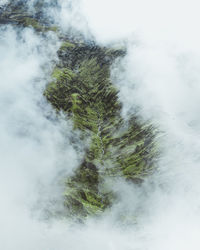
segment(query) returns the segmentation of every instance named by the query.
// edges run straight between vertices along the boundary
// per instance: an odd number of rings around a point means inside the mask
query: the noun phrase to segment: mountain
[[[112,186],[117,179],[122,179],[134,185],[139,185],[149,175],[155,170],[156,160],[158,153],[156,145],[156,129],[149,123],[144,123],[134,110],[127,121],[121,116],[122,104],[119,100],[117,85],[111,80],[111,67],[115,60],[122,58],[126,55],[126,48],[106,47],[100,46],[93,40],[86,40],[82,34],[75,35],[63,33],[59,26],[54,25],[43,13],[44,2],[38,1],[34,8],[30,10],[26,1],[17,1],[8,4],[1,8],[0,13],[0,24],[9,24],[15,27],[21,28],[28,27],[33,29],[42,35],[46,32],[53,32],[57,35],[61,42],[61,46],[57,52],[58,60],[50,76],[51,80],[47,85],[43,95],[51,104],[59,116],[60,112],[64,113],[66,119],[70,119],[73,124],[71,143],[75,148],[77,143],[73,137],[73,133],[78,132],[80,141],[85,145],[84,150],[84,155],[80,164],[70,177],[63,176],[65,187],[64,199],[63,200],[66,211],[65,216],[81,221],[88,216],[100,215],[104,211],[112,206],[118,199],[117,193],[113,191]]]

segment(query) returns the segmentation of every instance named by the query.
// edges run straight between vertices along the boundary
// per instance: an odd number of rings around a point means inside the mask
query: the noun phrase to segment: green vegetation
[[[80,139],[88,142],[85,149],[85,155],[80,165],[74,172],[74,174],[65,180],[66,189],[64,195],[64,204],[69,217],[81,220],[90,215],[100,215],[105,209],[109,209],[116,200],[117,196],[110,187],[107,180],[114,182],[116,178],[122,178],[129,182],[141,183],[147,175],[149,175],[155,170],[155,160],[158,153],[155,143],[155,129],[149,124],[143,124],[137,116],[133,115],[128,122],[123,120],[121,116],[121,111],[122,105],[118,98],[118,90],[110,80],[110,66],[116,58],[124,56],[126,51],[122,48],[108,48],[98,46],[92,42],[86,43],[80,40],[81,35],[79,35],[75,42],[67,37],[59,31],[57,27],[51,25],[50,21],[42,14],[41,9],[45,7],[45,1],[35,1],[34,5],[35,13],[27,8],[26,1],[10,1],[5,8],[0,8],[0,24],[8,23],[16,26],[31,27],[38,32],[54,31],[63,42],[58,52],[59,62],[52,72],[51,81],[46,87],[44,94],[47,99],[58,112],[62,111],[73,121],[74,129],[80,132]],[[125,213],[121,215],[123,221],[128,221],[130,216]],[[131,220],[135,222],[135,215],[134,213]]]
[[[121,110],[122,106],[118,98],[118,91],[114,85],[110,82],[110,65],[116,57],[123,55],[124,51],[96,47],[88,45],[78,44],[68,41],[63,43],[58,53],[60,57],[61,63],[54,70],[52,74],[52,82],[48,84],[45,92],[45,96],[57,110],[66,112],[73,121],[74,129],[82,131],[82,139],[89,136],[90,142],[86,149],[85,156],[79,167],[75,170],[74,175],[66,180],[65,205],[68,209],[69,216],[81,219],[90,215],[100,215],[105,209],[110,207],[115,199],[115,194],[109,189],[103,187],[105,178],[110,178],[121,177],[134,182],[141,182],[147,175],[151,174],[154,168],[154,159],[157,153],[154,141],[154,130],[151,125],[143,125],[136,116],[132,117],[127,124],[121,117]],[[64,55],[67,55],[65,59]]]
[[[37,31],[41,32],[45,32],[49,31],[58,32],[58,28],[55,26],[48,26],[43,24],[38,21],[37,20],[37,19],[30,17],[26,17],[22,18],[18,19],[20,20],[15,20],[20,24],[26,27],[28,27],[28,26],[33,28]]]
[[[75,44],[72,43],[68,41],[64,41],[66,42],[63,42],[60,48],[60,50],[64,50],[70,48],[75,48]]]
[[[116,58],[124,56],[125,52],[123,48],[108,48],[98,46],[92,42],[86,43],[77,38],[75,43],[63,34],[42,15],[41,9],[45,7],[45,1],[37,1],[34,3],[35,13],[32,13],[23,2],[10,1],[6,8],[0,9],[0,23],[7,23],[20,26],[31,27],[38,32],[54,31],[63,42],[58,52],[59,62],[52,72],[51,81],[46,87],[44,94],[47,99],[58,112],[62,111],[73,121],[74,129],[80,131],[80,139],[88,142],[85,149],[85,155],[80,165],[74,172],[74,174],[65,180],[66,189],[64,194],[66,210],[69,216],[76,219],[81,220],[90,215],[100,215],[104,210],[109,208],[116,201],[117,196],[110,187],[107,180],[115,182],[115,178],[123,178],[127,181],[135,183],[139,183],[143,181],[146,176],[151,174],[155,168],[155,160],[158,153],[155,143],[155,129],[149,124],[143,124],[135,114],[128,121],[124,121],[121,115],[121,111],[122,105],[118,98],[118,90],[113,84],[110,79],[110,66]],[[124,221],[128,219],[126,214],[121,214]],[[131,220],[135,220],[135,215],[133,215]]]
[[[43,27],[36,19],[28,17],[26,17],[20,22],[22,22],[24,26],[32,26],[34,29],[39,30],[43,30],[44,28]]]
[[[43,13],[43,9],[44,9],[46,4],[45,1],[35,1],[33,4],[33,8],[29,8],[27,2],[25,1],[10,1],[2,8],[0,8],[0,24],[11,24],[15,26],[32,27],[35,31],[39,32],[43,32],[52,31],[57,33],[58,34],[59,32],[58,27],[54,26]]]

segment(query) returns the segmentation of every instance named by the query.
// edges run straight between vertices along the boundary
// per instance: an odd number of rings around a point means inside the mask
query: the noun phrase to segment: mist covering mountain
[[[198,249],[199,243],[199,146],[199,63],[198,32],[195,28],[196,18],[192,18],[189,23],[184,23],[185,11],[195,15],[195,8],[188,9],[186,1],[182,3],[183,12],[177,13],[178,1],[172,4],[170,0],[165,10],[171,12],[173,21],[169,21],[160,4],[153,0],[149,6],[146,2],[128,1],[113,3],[113,1],[69,1],[33,0],[25,1],[0,1],[0,106],[2,110],[0,120],[1,161],[0,190],[1,197],[0,218],[0,247],[6,250],[19,249],[59,250],[70,249],[141,250],[162,249]],[[189,38],[185,40],[185,33],[189,33]],[[176,21],[176,13],[181,19]],[[156,5],[158,9],[153,16]],[[180,34],[174,35],[178,29]],[[189,27],[194,27],[193,33]],[[118,21],[120,14],[122,21]]]

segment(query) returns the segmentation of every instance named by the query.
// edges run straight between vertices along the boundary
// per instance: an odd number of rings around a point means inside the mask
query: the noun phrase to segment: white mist
[[[5,30],[1,30],[0,49],[1,53],[0,66],[0,108],[2,112],[0,119],[1,157],[0,195],[1,199],[0,216],[1,227],[0,232],[0,240],[1,248],[7,250],[19,249],[42,250],[62,250],[67,249],[80,250],[101,249],[108,250],[197,250],[200,246],[200,171],[199,167],[200,143],[199,137],[200,131],[199,109],[200,105],[200,59],[199,2],[194,0],[188,1],[171,0],[167,1],[124,0],[112,1],[84,0],[74,2],[73,11],[69,14],[68,3],[62,3],[60,19],[63,29],[72,25],[88,36],[88,28],[101,45],[125,40],[128,45],[128,52],[125,58],[113,66],[113,76],[120,90],[119,98],[123,103],[123,114],[126,119],[128,112],[139,107],[140,113],[144,120],[151,119],[161,132],[159,142],[161,150],[161,156],[157,173],[146,181],[141,188],[120,182],[114,188],[121,192],[122,203],[116,205],[99,221],[89,220],[85,226],[69,228],[67,221],[57,221],[49,223],[39,221],[32,209],[42,197],[38,184],[42,186],[47,198],[42,204],[42,210],[48,203],[52,193],[57,196],[61,190],[58,186],[51,185],[62,168],[66,169],[65,160],[70,159],[68,168],[70,172],[77,164],[77,156],[67,141],[67,137],[63,140],[63,128],[71,125],[61,122],[50,122],[38,106],[42,99],[42,90],[45,84],[44,73],[40,67],[49,63],[49,58],[56,58],[55,51],[56,42],[54,37],[44,40],[28,29],[24,31],[22,40],[18,41],[15,31],[9,27]],[[137,211],[137,223],[126,228],[117,224],[116,218],[119,211]],[[51,108],[45,103],[47,112],[52,112]],[[55,168],[59,162],[59,170]]]

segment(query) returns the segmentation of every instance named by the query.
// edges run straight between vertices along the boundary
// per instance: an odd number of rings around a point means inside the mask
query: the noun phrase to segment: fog
[[[147,200],[139,205],[146,209],[139,221],[140,230],[136,230],[135,235],[142,233],[144,237],[144,245],[138,249],[198,249],[200,243],[198,237],[200,213],[200,203],[199,194],[200,188],[199,179],[200,175],[199,164],[199,136],[200,120],[198,116],[199,110],[200,57],[199,44],[200,35],[198,27],[199,20],[198,11],[199,3],[195,1],[117,1],[117,3],[113,1],[83,1],[84,8],[90,28],[100,43],[109,43],[115,41],[125,40],[128,45],[128,53],[125,59],[113,66],[113,78],[121,90],[119,96],[123,104],[123,114],[126,118],[129,113],[139,108],[140,113],[144,120],[152,119],[153,123],[160,128],[160,136],[158,140],[161,150],[161,155],[158,172],[153,178],[154,185],[145,184],[143,189],[148,191]],[[134,249],[135,240],[130,249]]]
[[[15,30],[9,26],[5,27],[1,28],[0,49],[1,58],[0,63],[0,107],[1,111],[0,124],[0,157],[1,161],[0,188],[1,203],[0,212],[1,229],[0,230],[0,244],[2,249],[33,249],[40,248],[40,242],[44,237],[44,229],[36,219],[41,219],[46,217],[45,210],[49,209],[53,214],[54,210],[61,209],[63,189],[59,183],[59,173],[65,174],[69,174],[77,164],[78,160],[77,154],[69,143],[71,124],[66,122],[62,118],[58,119],[50,107],[45,100],[42,94],[47,80],[45,76],[51,69],[51,59],[57,60],[55,50],[58,45],[58,41],[52,34],[48,34],[45,38],[38,37],[31,29]],[[51,115],[51,120],[46,118]],[[45,64],[45,71],[42,69]]]
[[[66,249],[81,250],[100,249],[109,250],[152,250],[169,249],[174,250],[199,249],[200,243],[199,235],[200,225],[200,191],[199,146],[200,120],[199,116],[200,98],[200,59],[199,2],[194,0],[189,1],[125,0],[82,0],[80,1],[58,1],[61,8],[50,7],[51,18],[65,31],[70,27],[83,33],[86,38],[94,36],[98,44],[125,44],[127,48],[127,55],[112,66],[112,80],[120,88],[119,97],[123,104],[122,115],[126,118],[137,109],[144,120],[150,120],[160,130],[157,142],[161,151],[156,173],[148,178],[140,187],[128,184],[118,179],[113,187],[121,197],[120,202],[116,204],[100,218],[87,220],[86,225],[71,226],[66,219],[51,219],[50,213],[63,211],[62,202],[63,186],[60,182],[63,176],[67,176],[77,167],[80,160],[80,152],[76,152],[70,143],[72,124],[61,114],[57,116],[44,98],[42,93],[48,81],[48,77],[56,59],[56,50],[59,46],[58,38],[50,32],[45,37],[35,34],[31,28],[17,30],[9,26],[0,27],[0,107],[1,111],[0,122],[0,195],[1,199],[0,214],[0,245],[2,249],[9,250],[17,249],[24,250],[62,250]],[[118,223],[118,214],[137,212],[137,221],[130,225],[122,225]]]

